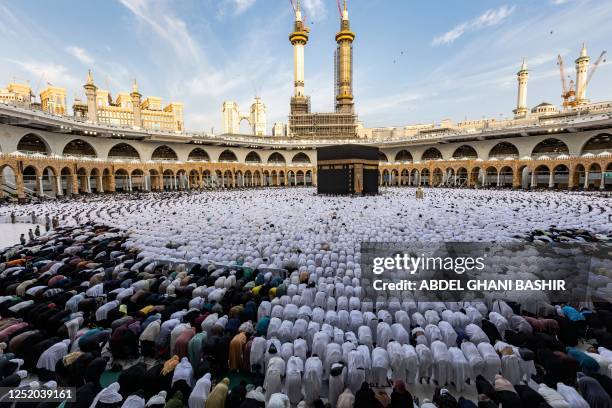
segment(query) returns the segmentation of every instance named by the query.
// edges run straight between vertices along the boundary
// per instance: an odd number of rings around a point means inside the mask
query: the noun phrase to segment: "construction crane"
[[[557,60],[557,65],[559,66],[562,85],[562,97],[563,101],[562,105],[564,109],[572,108],[578,105],[578,101],[576,101],[576,95],[581,93],[582,89],[575,89],[575,83],[573,79],[569,80],[569,87],[566,81],[566,77],[569,78],[569,75],[566,76],[563,59],[559,54]],[[602,62],[606,62],[605,58],[608,52],[603,51],[591,68],[587,76],[587,78],[584,84],[584,88],[586,88],[590,82],[599,66]]]
[[[563,101],[562,105],[564,109],[566,109],[571,106],[571,101],[574,96],[575,98],[574,83],[572,79],[570,82],[570,87],[567,86],[565,69],[563,59],[560,53],[557,58],[557,65],[559,66],[562,85],[562,97]]]

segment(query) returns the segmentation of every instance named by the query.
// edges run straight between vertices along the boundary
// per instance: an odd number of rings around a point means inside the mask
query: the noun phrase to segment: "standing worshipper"
[[[209,395],[211,387],[211,374],[207,373],[201,378],[197,381],[189,397],[188,402],[188,408],[200,408],[204,407]]]
[[[243,349],[248,340],[247,336],[244,332],[240,332],[234,336],[230,343],[229,350],[229,367],[231,371],[238,371],[242,365],[243,354]]]
[[[318,399],[321,394],[321,386],[323,374],[323,366],[320,358],[316,356],[311,357],[306,360],[304,374],[304,384],[305,400],[307,404],[312,405],[316,399]]]
[[[33,241],[35,238],[34,234],[31,228],[28,231],[30,241]]]
[[[37,224],[34,232],[36,237],[40,237],[41,234],[40,230],[40,226],[38,225]]]
[[[37,219],[36,215],[34,211],[32,211],[30,215],[31,215],[31,220],[32,224],[36,224],[36,219]]]
[[[304,370],[304,363],[302,359],[292,355],[288,360],[286,369],[285,388],[285,394],[289,397],[291,404],[295,405],[301,401],[303,397],[302,392],[302,373]],[[330,383],[331,385],[331,378]]]
[[[11,223],[14,224],[16,223],[16,216],[13,210],[10,215]]]
[[[228,389],[230,382],[229,378],[224,378],[221,382],[216,385],[208,397],[205,404],[205,408],[225,408],[225,403],[228,393]]]
[[[45,217],[45,228],[46,232],[50,231],[51,227],[51,222],[50,218],[48,214],[46,214]]]
[[[25,235],[22,233],[20,236],[20,241],[21,245],[26,245],[26,241],[27,242],[25,238]]]

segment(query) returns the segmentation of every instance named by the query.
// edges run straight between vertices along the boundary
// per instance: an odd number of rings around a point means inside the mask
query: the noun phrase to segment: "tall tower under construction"
[[[336,35],[337,48],[335,52],[335,108],[333,112],[321,112],[311,113],[310,106],[310,98],[305,95],[304,78],[304,49],[309,37],[309,32],[300,9],[299,0],[295,11],[295,18],[293,32],[288,36],[293,47],[294,61],[294,92],[291,98],[288,131],[290,137],[318,139],[353,139],[357,136],[357,117],[354,109],[352,77],[352,45],[355,35],[350,29],[347,5],[345,0],[343,9],[340,14],[341,23],[340,30]]]
[[[337,48],[335,55],[335,88],[336,112],[341,113],[354,113],[353,94],[353,54],[352,45],[356,35],[350,29],[350,25],[346,0],[344,0],[344,5],[341,16],[340,30],[336,35]]]
[[[294,53],[294,94],[291,99],[291,114],[302,114],[310,112],[310,101],[304,92],[304,50],[309,38],[309,30],[306,26],[302,18],[299,0],[295,11],[294,31],[289,35],[289,39],[293,47]]]

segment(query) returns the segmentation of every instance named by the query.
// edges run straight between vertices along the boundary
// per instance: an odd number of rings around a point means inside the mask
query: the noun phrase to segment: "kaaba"
[[[378,175],[379,151],[377,147],[349,144],[317,148],[317,193],[322,194],[329,194],[348,195],[352,194],[369,195],[378,194]]]

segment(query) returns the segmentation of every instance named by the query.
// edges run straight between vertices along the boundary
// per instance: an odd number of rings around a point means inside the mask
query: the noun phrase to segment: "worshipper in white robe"
[[[512,346],[507,343],[501,341],[497,341],[494,347],[496,351],[500,356],[501,364],[501,375],[508,380],[511,384],[515,385],[519,384],[522,378],[522,373],[520,361],[520,356],[516,355]]]
[[[267,342],[263,336],[254,338],[251,346],[250,355],[250,367],[253,372],[259,372],[260,374],[264,374],[266,369],[265,358]]]
[[[266,401],[269,401],[272,394],[282,392],[282,379],[285,374],[286,367],[285,362],[281,357],[271,357],[268,363],[263,385],[264,389],[265,389]]]
[[[431,343],[431,349],[433,360],[433,379],[437,386],[446,386],[449,382],[453,375],[452,358],[445,343],[439,340],[437,340]]]
[[[267,408],[290,408],[291,404],[289,398],[285,395],[281,393],[274,393],[270,398],[267,404]]]
[[[287,362],[284,392],[289,398],[290,402],[294,405],[300,402],[303,398],[302,389],[302,374],[304,370],[304,362],[300,357],[291,356]]]
[[[342,345],[342,352],[341,361],[345,361],[344,362],[348,361],[348,357],[349,353],[353,350],[356,350],[357,346],[356,347],[357,341],[351,341],[350,335],[353,335],[352,332],[347,332],[347,339]],[[330,362],[326,360],[326,365],[329,366],[333,363],[338,361],[334,361]]]
[[[484,368],[482,372],[483,377],[488,381],[492,383],[495,379],[496,375],[501,373],[501,360],[494,348],[490,343],[480,342],[482,343],[478,343],[476,347],[484,361]]]
[[[188,400],[188,408],[199,408],[204,407],[206,401],[210,392],[212,383],[211,382],[211,374],[207,373],[202,377],[198,380],[193,388]]]
[[[191,387],[193,384],[193,370],[192,366],[187,357],[183,357],[179,363],[175,368],[173,372],[172,383],[173,385],[176,381],[183,380]]]
[[[348,364],[347,368],[348,368],[347,386],[350,388],[353,393],[357,392],[363,382],[367,381],[366,377],[365,360],[361,351],[359,350],[354,350],[349,353]],[[368,353],[369,356],[369,350]]]
[[[311,404],[320,397],[321,393],[323,370],[323,365],[321,359],[318,357],[314,356],[307,359],[305,364],[303,381],[304,383],[304,388],[305,400],[307,404]]]
[[[559,382],[557,385],[556,390],[558,394],[562,396],[571,408],[591,408],[587,402],[578,392],[575,388]]]
[[[403,345],[405,344],[409,344],[410,338],[410,336],[407,330],[399,323],[394,323],[391,327],[391,328],[393,339]]]
[[[425,328],[425,334],[427,338],[428,343],[431,347],[431,344],[435,341],[443,341],[443,337],[441,332],[438,326],[433,324],[428,324]]]
[[[549,387],[545,383],[540,383],[536,391],[541,395],[552,408],[573,408],[564,398],[563,396],[554,389]]]
[[[304,362],[306,361],[307,355],[308,350],[306,342],[307,341],[302,338],[296,338],[296,340],[294,340],[293,345],[294,356],[299,357]]]
[[[98,402],[106,404],[118,404],[124,399],[119,392],[120,387],[119,383],[115,382],[109,385],[101,390],[95,397],[90,406],[90,408],[95,408]]]
[[[461,350],[465,357],[468,362],[472,376],[471,378],[474,379],[479,375],[483,373],[485,366],[484,360],[476,347],[473,343],[468,341],[464,341],[461,345]]]
[[[121,406],[121,408],[144,408],[145,406],[145,402],[144,398],[140,395],[136,394],[132,394],[127,397]]]
[[[36,368],[41,369],[45,369],[54,373],[57,362],[61,360],[68,352],[68,348],[70,345],[70,339],[65,339],[53,345],[44,351],[40,356],[36,364]]]
[[[450,347],[449,352],[452,358],[452,364],[453,372],[452,381],[454,384],[456,389],[460,394],[464,391],[472,379],[472,376],[469,364],[462,350],[457,347]]]
[[[383,321],[379,321],[377,325],[376,332],[377,332],[376,337],[376,346],[386,348],[388,343],[392,337],[392,333],[389,324]]]
[[[287,364],[289,358],[294,355],[293,343],[291,342],[286,342],[281,345],[280,355]]]
[[[495,326],[503,339],[504,337],[505,331],[509,329],[510,326],[508,321],[504,316],[499,313],[495,312],[490,312],[489,315],[489,319]]]
[[[452,347],[457,345],[457,334],[455,330],[449,322],[443,321],[438,322],[438,327],[442,335],[443,340],[448,347]]]
[[[329,380],[328,397],[328,401],[332,408],[335,408],[338,398],[345,388],[346,376],[346,366],[342,363],[333,363],[330,370]]]
[[[483,342],[486,343],[491,343],[488,337],[482,329],[481,327],[473,323],[466,325],[465,331],[470,341],[476,345]]]
[[[365,381],[370,382],[372,381],[372,360],[371,349],[364,345],[357,345],[357,351],[361,353],[363,365],[365,372]]]
[[[389,364],[391,368],[391,379],[394,383],[397,379],[398,380],[406,381],[405,374],[406,376],[406,362],[402,346],[398,341],[393,340],[388,343],[387,347],[387,351],[389,359]]]
[[[342,346],[336,343],[330,343],[326,346],[326,350],[324,356],[321,360],[322,360],[324,370],[323,375],[323,379],[325,380],[328,378],[331,367],[332,364],[340,362],[343,358],[343,351]]]
[[[276,338],[272,338],[266,341],[266,349],[264,357],[264,364],[267,369],[270,360],[274,357],[279,357],[282,355],[280,354],[282,345],[280,341]]]
[[[415,350],[417,354],[418,360],[418,382],[422,384],[425,383],[429,384],[433,373],[433,356],[431,351],[427,345],[423,344],[416,344]]]
[[[428,346],[429,344],[427,337],[426,337],[424,329],[420,326],[413,328],[411,331],[411,335],[414,339],[415,345],[421,344],[426,345]]]
[[[415,349],[412,345],[408,344],[404,344],[402,347],[404,361],[405,373],[405,378],[404,382],[407,384],[414,384],[418,374],[419,368],[418,357]]]
[[[365,325],[361,325],[358,329],[357,333],[359,341],[359,343],[364,345],[366,346],[371,350],[373,346],[373,338],[371,329],[367,326]]]
[[[388,378],[387,374],[390,366],[390,361],[388,353],[386,349],[379,346],[372,351],[372,379],[374,383],[378,386],[388,386]]]

